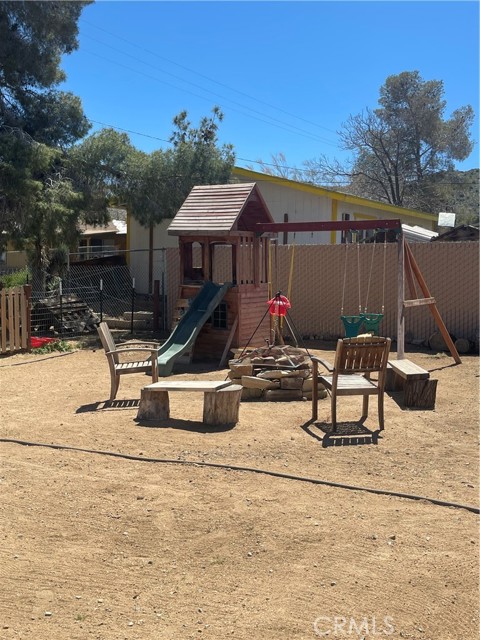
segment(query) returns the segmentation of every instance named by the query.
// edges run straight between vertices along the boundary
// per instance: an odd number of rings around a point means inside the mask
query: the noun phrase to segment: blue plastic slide
[[[228,283],[221,285],[210,282],[206,282],[195,298],[167,340],[160,348],[158,362],[159,376],[165,377],[171,374],[175,361],[192,347],[201,329],[225,295],[232,284]]]

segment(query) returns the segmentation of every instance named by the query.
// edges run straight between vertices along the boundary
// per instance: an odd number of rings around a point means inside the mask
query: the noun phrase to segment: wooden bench
[[[435,407],[437,380],[430,379],[430,373],[426,370],[407,359],[389,361],[387,366],[386,391],[403,391],[403,403],[405,407],[432,409]]]
[[[170,418],[169,393],[174,392],[204,392],[203,422],[208,425],[236,424],[238,420],[240,402],[243,386],[232,384],[231,381],[174,381],[170,380],[157,382],[146,386],[141,390],[141,397],[137,417],[138,421],[155,421],[164,420]]]

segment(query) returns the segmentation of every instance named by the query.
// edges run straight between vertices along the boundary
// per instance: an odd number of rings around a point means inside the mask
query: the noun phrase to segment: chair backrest
[[[97,330],[103,347],[106,352],[115,352],[116,350],[115,341],[114,343],[113,337],[107,323],[106,322],[102,322],[97,326]]]
[[[338,339],[337,345],[334,369],[335,373],[342,374],[356,373],[385,372],[387,365],[391,342],[390,338],[379,337],[375,336],[367,336],[363,337]]]

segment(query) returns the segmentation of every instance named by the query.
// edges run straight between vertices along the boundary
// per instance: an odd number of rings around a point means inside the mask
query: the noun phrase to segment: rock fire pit
[[[289,401],[307,399],[312,399],[312,367],[310,357],[306,351],[297,347],[287,346],[272,346],[252,350],[238,355],[235,359],[229,361],[229,378],[237,384],[241,384],[243,388],[241,400]],[[319,399],[326,397],[327,393],[323,384],[318,384]]]

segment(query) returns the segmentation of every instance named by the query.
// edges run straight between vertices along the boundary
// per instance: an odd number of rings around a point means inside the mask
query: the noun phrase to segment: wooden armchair
[[[160,348],[158,344],[153,342],[133,341],[126,343],[115,344],[112,334],[106,322],[103,322],[98,325],[97,330],[109,364],[111,379],[111,384],[110,401],[115,399],[119,386],[120,376],[126,374],[146,372],[151,373],[152,377],[152,382],[158,382],[158,352]],[[120,362],[120,354],[136,351],[144,352],[150,352],[150,357],[146,359],[127,362]]]
[[[390,338],[372,336],[338,339],[335,357],[335,362],[333,366],[322,358],[312,357],[313,369],[312,414],[312,420],[316,420],[318,416],[318,382],[323,383],[331,395],[331,414],[333,431],[336,432],[337,420],[337,398],[341,396],[363,395],[363,407],[362,418],[366,418],[368,414],[369,395],[376,395],[378,399],[378,414],[380,431],[384,429],[384,395],[386,372],[391,342]],[[318,374],[318,364],[323,365],[332,375]],[[369,376],[373,373],[378,373],[378,381],[372,381]]]

